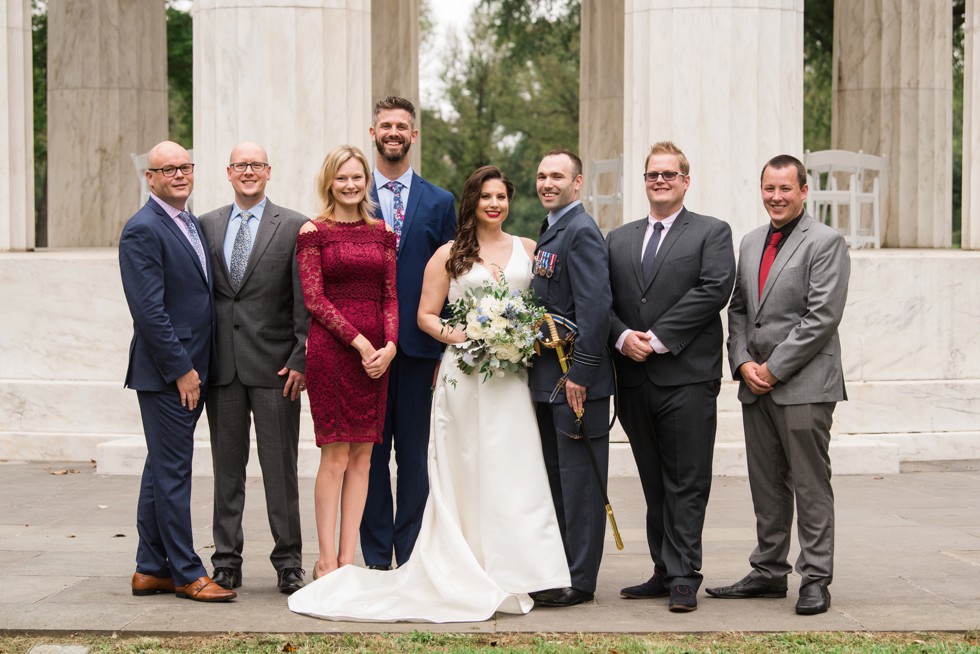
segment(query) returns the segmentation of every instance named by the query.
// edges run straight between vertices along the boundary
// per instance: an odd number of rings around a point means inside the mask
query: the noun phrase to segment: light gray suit
[[[213,533],[215,548],[212,565],[241,571],[243,542],[242,519],[245,495],[245,470],[249,454],[249,435],[252,416],[255,421],[256,440],[265,489],[268,518],[275,543],[270,559],[277,570],[302,567],[297,465],[300,401],[282,397],[286,377],[277,374],[283,367],[305,373],[306,358],[305,345],[310,322],[300,284],[295,246],[298,232],[307,219],[300,214],[267,201],[239,289],[234,291],[223,247],[232,209],[231,204],[203,215],[201,220],[210,248],[214,274],[218,367],[213,375],[206,405],[210,430],[215,483]]]
[[[779,249],[760,297],[758,284],[760,265],[770,226],[759,227],[744,237],[740,247],[737,281],[729,309],[729,359],[734,376],[741,382],[738,397],[742,403],[749,476],[757,524],[758,545],[750,558],[753,578],[773,587],[783,586],[791,568],[788,561],[795,494],[801,552],[796,564],[803,586],[815,582],[830,584],[833,575],[834,513],[829,446],[832,415],[836,402],[846,400],[838,330],[846,300],[850,269],[848,249],[842,234],[805,214]],[[770,392],[757,397],[739,376],[739,366],[750,361],[765,363],[778,380]]]

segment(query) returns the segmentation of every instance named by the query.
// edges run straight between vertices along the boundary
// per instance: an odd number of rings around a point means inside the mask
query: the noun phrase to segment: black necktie
[[[544,219],[541,226],[540,230],[539,235],[543,235],[549,227],[549,219],[550,213]]]
[[[658,247],[664,227],[661,221],[656,221],[653,227],[654,231],[649,240],[642,259],[642,270],[644,279],[648,281],[651,277],[654,269],[654,265]]]

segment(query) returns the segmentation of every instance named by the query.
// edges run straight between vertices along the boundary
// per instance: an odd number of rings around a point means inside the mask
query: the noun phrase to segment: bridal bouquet
[[[504,276],[497,283],[487,279],[482,286],[469,289],[465,296],[449,305],[451,316],[441,322],[465,333],[467,340],[453,347],[459,369],[466,375],[478,371],[485,381],[497,373],[511,372],[516,373],[529,367],[534,350],[533,345],[538,331],[537,327],[546,310],[537,304],[534,293],[529,289],[522,291],[510,289]]]

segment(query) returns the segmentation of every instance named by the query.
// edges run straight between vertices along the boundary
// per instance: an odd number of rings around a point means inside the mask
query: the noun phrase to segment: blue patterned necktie
[[[249,221],[252,217],[251,213],[247,211],[242,211],[240,225],[234,242],[230,264],[231,281],[233,288],[237,291],[242,281],[247,264],[251,248],[251,234],[248,225]]]
[[[383,186],[394,194],[393,204],[392,227],[396,238],[396,249],[399,243],[405,216],[404,206],[401,195],[402,184],[397,181],[390,181]]]
[[[187,229],[188,238],[198,257],[204,272],[205,278],[207,278],[207,269],[205,253],[198,232],[189,212],[182,211],[178,214],[178,218],[183,221]]]

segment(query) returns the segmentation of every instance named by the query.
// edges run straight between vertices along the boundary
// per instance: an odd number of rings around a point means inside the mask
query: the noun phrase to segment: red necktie
[[[783,236],[782,232],[774,231],[770,237],[769,243],[764,252],[759,272],[759,297],[761,298],[764,286],[768,275],[777,254],[777,247]]]

